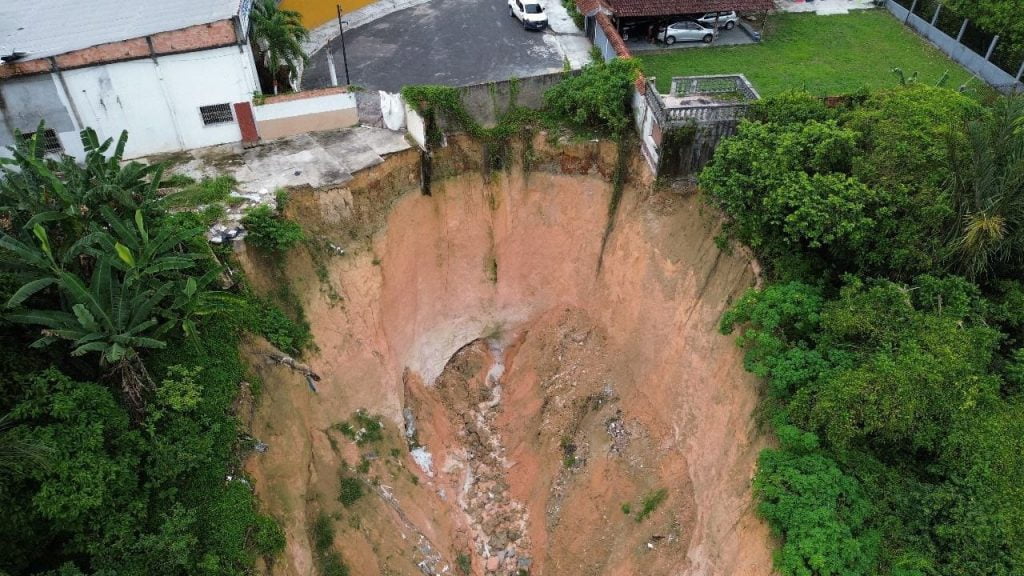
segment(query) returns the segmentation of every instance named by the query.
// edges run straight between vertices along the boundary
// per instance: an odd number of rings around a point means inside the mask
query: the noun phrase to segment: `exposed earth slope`
[[[258,291],[277,295],[286,281],[305,311],[320,349],[305,360],[322,378],[314,394],[297,371],[267,361],[268,345],[254,341],[246,352],[264,385],[252,418],[253,435],[270,446],[246,464],[260,499],[287,529],[287,552],[270,569],[275,574],[315,574],[320,561],[310,528],[322,512],[335,527],[333,544],[355,575],[472,573],[576,575],[770,575],[769,531],[753,514],[749,482],[762,444],[753,417],[757,401],[757,383],[743,370],[739,348],[716,330],[719,317],[731,300],[756,281],[750,259],[716,248],[717,219],[692,196],[629,180],[602,255],[616,154],[614,144],[598,142],[553,146],[540,137],[533,142],[531,170],[481,171],[482,149],[458,138],[436,155],[430,197],[419,193],[420,158],[414,150],[394,155],[340,189],[293,192],[287,213],[302,224],[310,241],[279,265],[251,251],[239,255]],[[357,410],[382,417],[384,437],[359,444]],[[338,501],[340,478],[357,479],[366,495],[346,506]]]

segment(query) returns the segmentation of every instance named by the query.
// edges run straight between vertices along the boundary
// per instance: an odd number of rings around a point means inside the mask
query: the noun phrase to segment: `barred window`
[[[44,154],[61,154],[65,151],[54,129],[45,129],[42,133],[40,143],[42,147],[40,151]],[[23,140],[29,140],[36,135],[36,132],[22,133]]]
[[[233,122],[234,119],[230,104],[225,103],[223,104],[210,105],[200,107],[200,112],[204,125],[209,125],[222,123]]]

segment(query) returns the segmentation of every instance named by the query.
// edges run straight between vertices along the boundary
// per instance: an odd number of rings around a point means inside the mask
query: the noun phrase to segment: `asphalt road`
[[[524,30],[518,20],[509,17],[506,0],[432,0],[427,3],[390,14],[345,33],[346,48],[351,84],[393,92],[408,84],[445,84],[454,86],[534,75],[563,69],[563,54],[557,34],[549,30],[542,33]],[[326,48],[313,54],[303,76],[302,87],[306,89],[330,86]],[[341,43],[334,39],[332,45],[339,82],[345,84]]]

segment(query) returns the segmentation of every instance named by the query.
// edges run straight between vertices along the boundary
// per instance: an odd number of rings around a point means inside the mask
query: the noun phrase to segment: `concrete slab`
[[[276,190],[302,186],[317,188],[342,185],[351,180],[355,172],[382,163],[384,155],[411,148],[403,133],[367,126],[341,130],[302,134],[247,149],[237,145],[219,146],[166,156],[143,158],[144,162],[164,162],[168,164],[167,175],[182,174],[198,180],[224,175],[231,175],[238,183],[231,195],[240,200],[226,207],[226,215],[206,232],[210,242],[220,243],[245,236],[240,222],[247,209],[260,204],[276,205]]]
[[[351,174],[382,162],[382,156],[410,148],[404,133],[364,126],[349,129],[305,134],[268,143],[246,150],[235,144],[195,150],[185,155],[177,155],[168,172],[184,174],[199,179],[221,175],[230,175],[238,181],[237,192],[241,195],[247,195],[272,193],[275,189],[307,185],[316,188],[344,183],[351,179]],[[157,156],[149,161],[163,160]]]
[[[788,12],[814,12],[819,15],[847,14],[850,10],[871,9],[876,7],[872,0],[775,0],[776,7],[779,11]]]

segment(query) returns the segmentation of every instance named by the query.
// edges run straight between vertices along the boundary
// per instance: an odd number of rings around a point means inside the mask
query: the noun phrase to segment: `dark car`
[[[653,38],[657,30],[657,23],[652,20],[634,20],[632,21],[624,22],[619,25],[619,32],[621,37],[624,41],[635,40],[640,40],[648,38]]]

